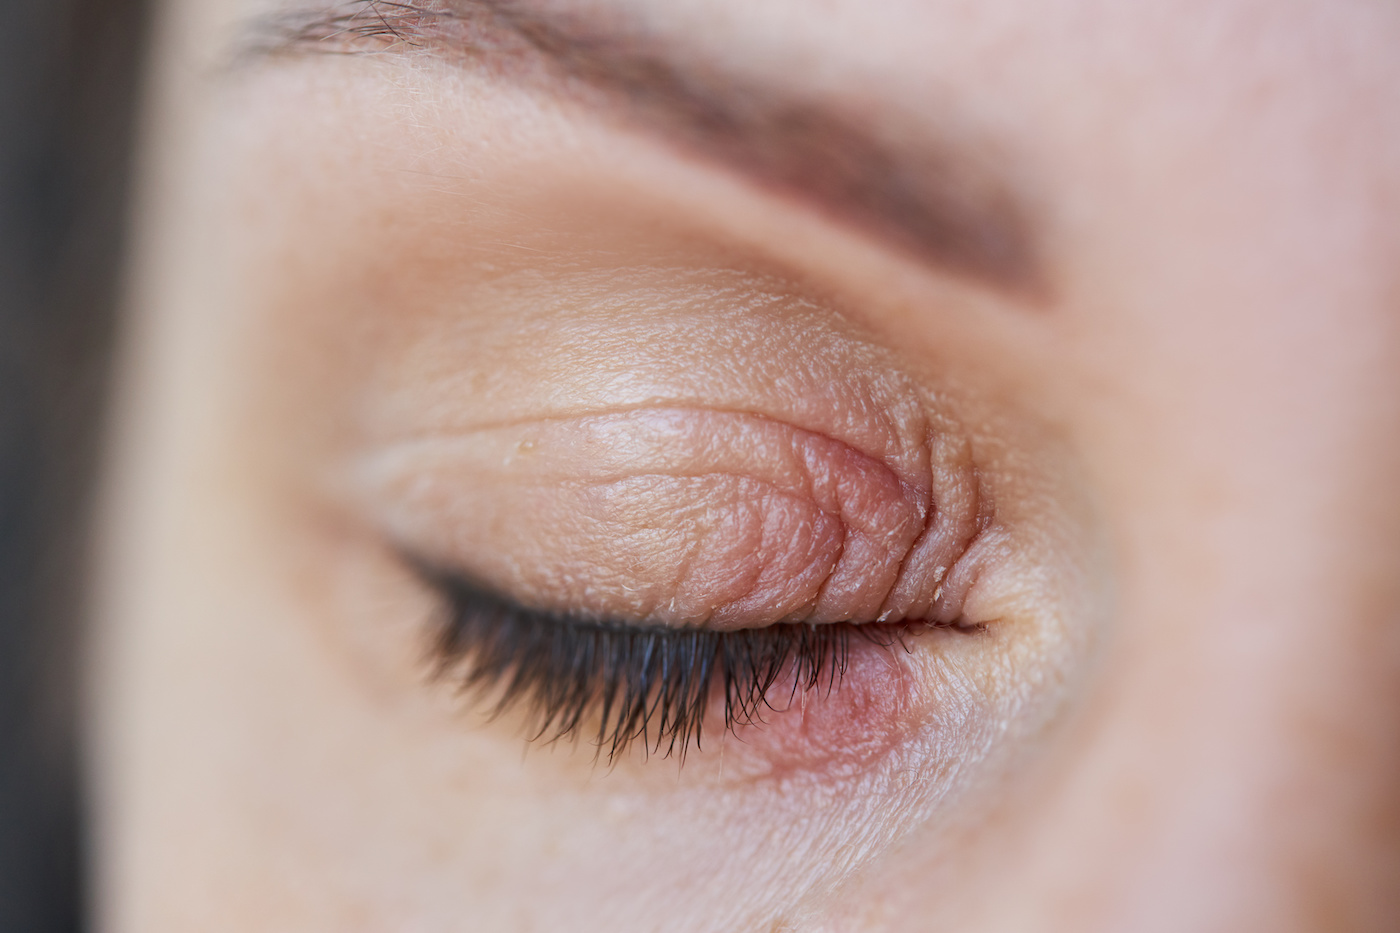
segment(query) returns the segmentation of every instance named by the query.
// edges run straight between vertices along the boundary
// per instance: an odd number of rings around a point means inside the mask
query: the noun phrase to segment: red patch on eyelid
[[[722,745],[722,754],[735,771],[754,777],[780,778],[792,773],[825,769],[858,769],[884,756],[904,738],[910,728],[917,727],[918,679],[909,668],[905,649],[898,644],[885,646],[854,639],[846,672],[833,684],[793,692],[791,679],[780,683],[768,691],[772,708],[765,708],[759,722],[737,725],[732,732],[716,737],[709,721],[703,742],[707,752]]]

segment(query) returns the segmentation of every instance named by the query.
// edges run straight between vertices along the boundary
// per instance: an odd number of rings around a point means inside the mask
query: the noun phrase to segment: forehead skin
[[[1400,30],[1400,6],[1363,0],[1217,0],[1213,2],[869,2],[865,0],[676,0],[587,4],[558,1],[542,9],[645,33],[683,57],[715,62],[748,80],[847,101],[885,120],[950,124],[995,144],[1030,196],[1054,287],[1047,307],[991,320],[984,330],[1031,362],[1004,377],[1011,392],[1036,392],[1040,409],[1078,452],[1116,547],[1116,610],[1095,677],[1042,751],[1033,778],[975,827],[919,826],[840,894],[829,928],[1025,930],[1386,930],[1400,909],[1400,542]],[[180,224],[171,179],[211,98],[188,75],[216,71],[248,17],[272,7],[225,0],[177,0],[168,6],[145,196],[145,252],[163,255],[138,275],[157,282],[181,252],[159,242]],[[890,339],[923,349],[938,333],[913,316],[884,322]],[[141,306],[135,319],[148,335],[170,327],[170,310]]]

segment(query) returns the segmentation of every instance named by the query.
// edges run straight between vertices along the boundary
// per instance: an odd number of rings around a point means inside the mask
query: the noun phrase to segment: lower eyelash
[[[712,693],[722,695],[724,729],[761,722],[764,710],[775,710],[769,694],[777,684],[791,682],[790,701],[800,692],[836,690],[847,669],[854,637],[884,648],[905,647],[903,637],[929,626],[925,623],[782,623],[760,628],[725,631],[625,624],[524,608],[455,573],[418,561],[411,562],[420,575],[444,597],[446,608],[432,643],[438,676],[460,676],[463,690],[498,696],[492,715],[523,707],[531,724],[530,739],[551,741],[579,735],[589,721],[597,723],[592,742],[611,763],[635,742],[648,752],[683,758],[693,742],[697,749]]]

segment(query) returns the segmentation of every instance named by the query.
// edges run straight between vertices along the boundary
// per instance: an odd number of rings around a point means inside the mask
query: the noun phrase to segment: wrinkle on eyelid
[[[533,426],[568,425],[587,420],[630,417],[666,419],[674,415],[702,417],[708,415],[748,419],[788,425],[795,430],[826,437],[886,466],[903,483],[913,488],[927,489],[930,468],[929,447],[933,431],[922,417],[914,428],[897,429],[877,422],[873,429],[854,436],[845,423],[826,424],[824,419],[811,419],[815,424],[804,423],[809,419],[788,417],[759,407],[745,408],[666,400],[606,406],[577,407],[567,413],[534,413],[502,418],[475,419],[468,425],[453,431],[424,432],[420,439],[477,436],[514,429],[525,430]],[[517,452],[533,448],[536,442],[526,440],[517,445]],[[417,439],[398,437],[389,443],[415,443]],[[862,427],[872,428],[867,421]]]
[[[541,608],[565,609],[684,624],[752,625],[799,618],[819,622],[875,618],[911,565],[910,554],[921,542],[964,526],[967,518],[941,515],[973,504],[947,479],[926,474],[909,483],[888,465],[834,439],[766,418],[734,413],[659,408],[530,423],[399,443],[370,458],[361,480],[390,534],[419,552],[426,552]],[[934,550],[944,554],[966,542],[957,540]],[[952,490],[939,507],[934,504],[944,486]],[[932,607],[937,599],[924,593],[922,606]]]

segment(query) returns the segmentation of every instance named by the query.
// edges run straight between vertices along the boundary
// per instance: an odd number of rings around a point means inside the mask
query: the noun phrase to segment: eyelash
[[[692,745],[698,749],[712,692],[723,695],[723,729],[763,722],[764,710],[781,711],[769,698],[777,683],[791,681],[790,701],[800,692],[817,691],[824,695],[838,688],[848,667],[855,639],[883,649],[908,648],[905,638],[934,625],[922,622],[805,624],[781,623],[761,628],[729,630],[634,625],[524,608],[451,571],[413,561],[417,573],[442,596],[445,608],[431,643],[436,676],[457,678],[464,692],[498,697],[490,713],[494,717],[517,707],[526,711],[531,741],[577,737],[591,720],[597,724],[592,739],[599,755],[614,763],[635,742],[648,753],[683,758]]]

